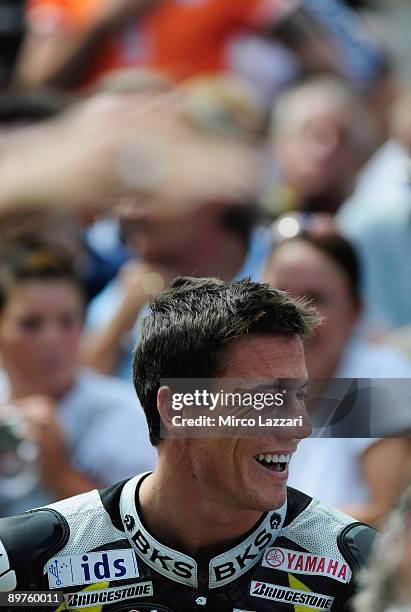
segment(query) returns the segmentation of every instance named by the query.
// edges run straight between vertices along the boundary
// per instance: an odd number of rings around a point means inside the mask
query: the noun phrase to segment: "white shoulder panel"
[[[82,552],[89,551],[106,544],[120,540],[126,539],[124,532],[120,531],[113,525],[109,515],[102,503],[97,489],[55,503],[47,506],[57,511],[65,517],[69,525],[70,531],[70,536],[68,541],[64,547],[58,552],[58,556],[78,554]]]
[[[338,560],[343,563],[348,562],[342,555],[338,547],[337,541],[337,537],[347,525],[356,522],[353,518],[334,508],[315,499],[313,499],[306,509],[302,512],[287,526],[283,528],[282,535],[314,554],[328,556]]]

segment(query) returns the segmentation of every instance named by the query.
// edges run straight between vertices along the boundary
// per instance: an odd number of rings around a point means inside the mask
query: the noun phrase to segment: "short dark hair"
[[[222,374],[225,364],[224,356],[230,344],[235,340],[248,334],[264,334],[305,337],[311,334],[314,328],[320,321],[317,311],[302,300],[294,299],[286,293],[249,279],[227,282],[211,278],[200,278],[178,277],[168,289],[156,296],[151,303],[151,313],[143,320],[141,338],[136,348],[133,366],[133,382],[147,419],[151,443],[156,446],[160,439],[160,418],[157,408],[157,395],[161,379],[172,378],[214,378]]]
[[[278,249],[285,244],[293,242],[303,242],[312,246],[318,250],[331,260],[341,271],[346,278],[352,299],[356,302],[361,303],[361,279],[359,258],[353,245],[343,236],[335,231],[323,232],[319,232],[303,230],[294,237],[285,239],[275,244],[270,259],[273,257]]]
[[[73,265],[71,255],[63,248],[43,242],[41,239],[31,238],[6,244],[0,249],[0,314],[4,308],[14,287],[26,281],[67,281],[76,287],[85,305],[85,289],[80,275]]]

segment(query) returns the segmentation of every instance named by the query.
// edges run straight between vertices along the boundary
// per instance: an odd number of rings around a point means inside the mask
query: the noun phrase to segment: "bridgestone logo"
[[[133,585],[121,587],[115,587],[102,590],[89,591],[85,591],[77,593],[69,593],[64,596],[66,603],[69,608],[85,608],[100,604],[104,605],[110,603],[147,596],[148,597],[153,595],[153,582],[144,582]]]
[[[284,602],[292,604],[296,604],[314,609],[330,611],[334,598],[329,596],[312,592],[308,592],[296,589],[292,589],[278,585],[269,584],[261,582],[251,581],[250,595],[279,602]]]

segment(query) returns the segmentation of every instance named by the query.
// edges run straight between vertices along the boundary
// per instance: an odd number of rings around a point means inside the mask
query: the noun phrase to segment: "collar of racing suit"
[[[120,501],[120,509],[121,517],[128,540],[138,556],[150,567],[167,578],[194,588],[198,588],[198,569],[197,562],[191,557],[161,543],[148,532],[143,523],[139,510],[136,506],[136,493],[142,481],[149,474],[144,474],[128,480],[122,491]],[[287,501],[281,507],[263,515],[251,533],[236,546],[209,560],[208,569],[208,588],[212,589],[223,586],[235,580],[256,565],[263,555],[266,548],[272,544],[280,533],[284,522],[287,508]]]

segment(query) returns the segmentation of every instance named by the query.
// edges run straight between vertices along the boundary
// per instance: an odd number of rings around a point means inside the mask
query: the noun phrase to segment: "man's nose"
[[[296,399],[295,398],[284,412],[285,423],[283,427],[279,427],[279,435],[284,438],[294,438],[297,442],[310,436],[312,432],[312,426],[305,405]]]
[[[312,427],[310,421],[307,416],[302,416],[297,417],[289,417],[289,423],[286,424],[277,428],[276,437],[286,439],[294,439],[297,443],[301,440],[310,436],[312,432]]]
[[[42,340],[46,345],[51,346],[61,341],[62,333],[62,328],[56,323],[50,323],[44,326],[42,336]]]
[[[312,427],[311,422],[308,415],[306,411],[305,412],[304,416],[303,413],[301,416],[302,424],[298,429],[297,427],[296,436],[297,438],[302,439],[306,438],[310,436],[312,432]]]

